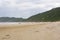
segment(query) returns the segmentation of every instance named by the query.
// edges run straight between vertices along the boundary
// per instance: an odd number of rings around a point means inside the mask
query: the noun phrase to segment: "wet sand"
[[[30,23],[26,22],[28,23],[24,23],[12,24],[0,24],[0,40],[60,40],[60,22],[39,22],[35,23],[37,22],[33,23]]]

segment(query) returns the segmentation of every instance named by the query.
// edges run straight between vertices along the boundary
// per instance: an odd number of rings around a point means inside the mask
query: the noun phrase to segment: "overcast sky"
[[[26,18],[36,14],[42,12],[49,10],[56,7],[60,7],[60,0],[0,0],[0,16],[3,17],[21,17]]]

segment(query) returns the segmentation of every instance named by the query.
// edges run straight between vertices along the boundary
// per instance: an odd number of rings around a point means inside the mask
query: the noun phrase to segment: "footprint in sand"
[[[52,30],[55,28],[53,27],[46,27],[47,29]]]
[[[12,37],[8,34],[9,35],[5,35],[2,39],[4,40],[8,39],[7,40],[11,38]]]
[[[34,32],[38,32],[40,31],[36,31]]]

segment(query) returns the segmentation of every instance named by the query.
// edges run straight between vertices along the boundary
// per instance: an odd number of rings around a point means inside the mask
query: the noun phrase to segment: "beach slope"
[[[15,24],[0,24],[0,40],[60,40],[60,22],[39,22],[35,23],[37,22],[33,23],[30,23],[26,22],[28,23],[23,23],[19,24],[21,23]]]

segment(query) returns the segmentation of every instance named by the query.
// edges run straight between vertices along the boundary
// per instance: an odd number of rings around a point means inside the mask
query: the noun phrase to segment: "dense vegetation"
[[[54,8],[48,11],[41,13],[38,14],[30,17],[30,18],[27,19],[27,21],[33,21],[37,22],[42,21],[60,21],[60,7],[56,8]]]
[[[25,20],[26,19],[21,18],[9,17],[0,17],[0,22],[21,22]]]
[[[40,13],[36,15],[34,15],[30,17],[27,19],[20,18],[10,17],[0,17],[0,22],[24,22],[29,21],[27,22],[31,21],[29,22],[35,22],[46,21],[46,22],[49,21],[60,21],[60,7],[56,7],[58,8],[54,8],[48,11],[41,13]]]

